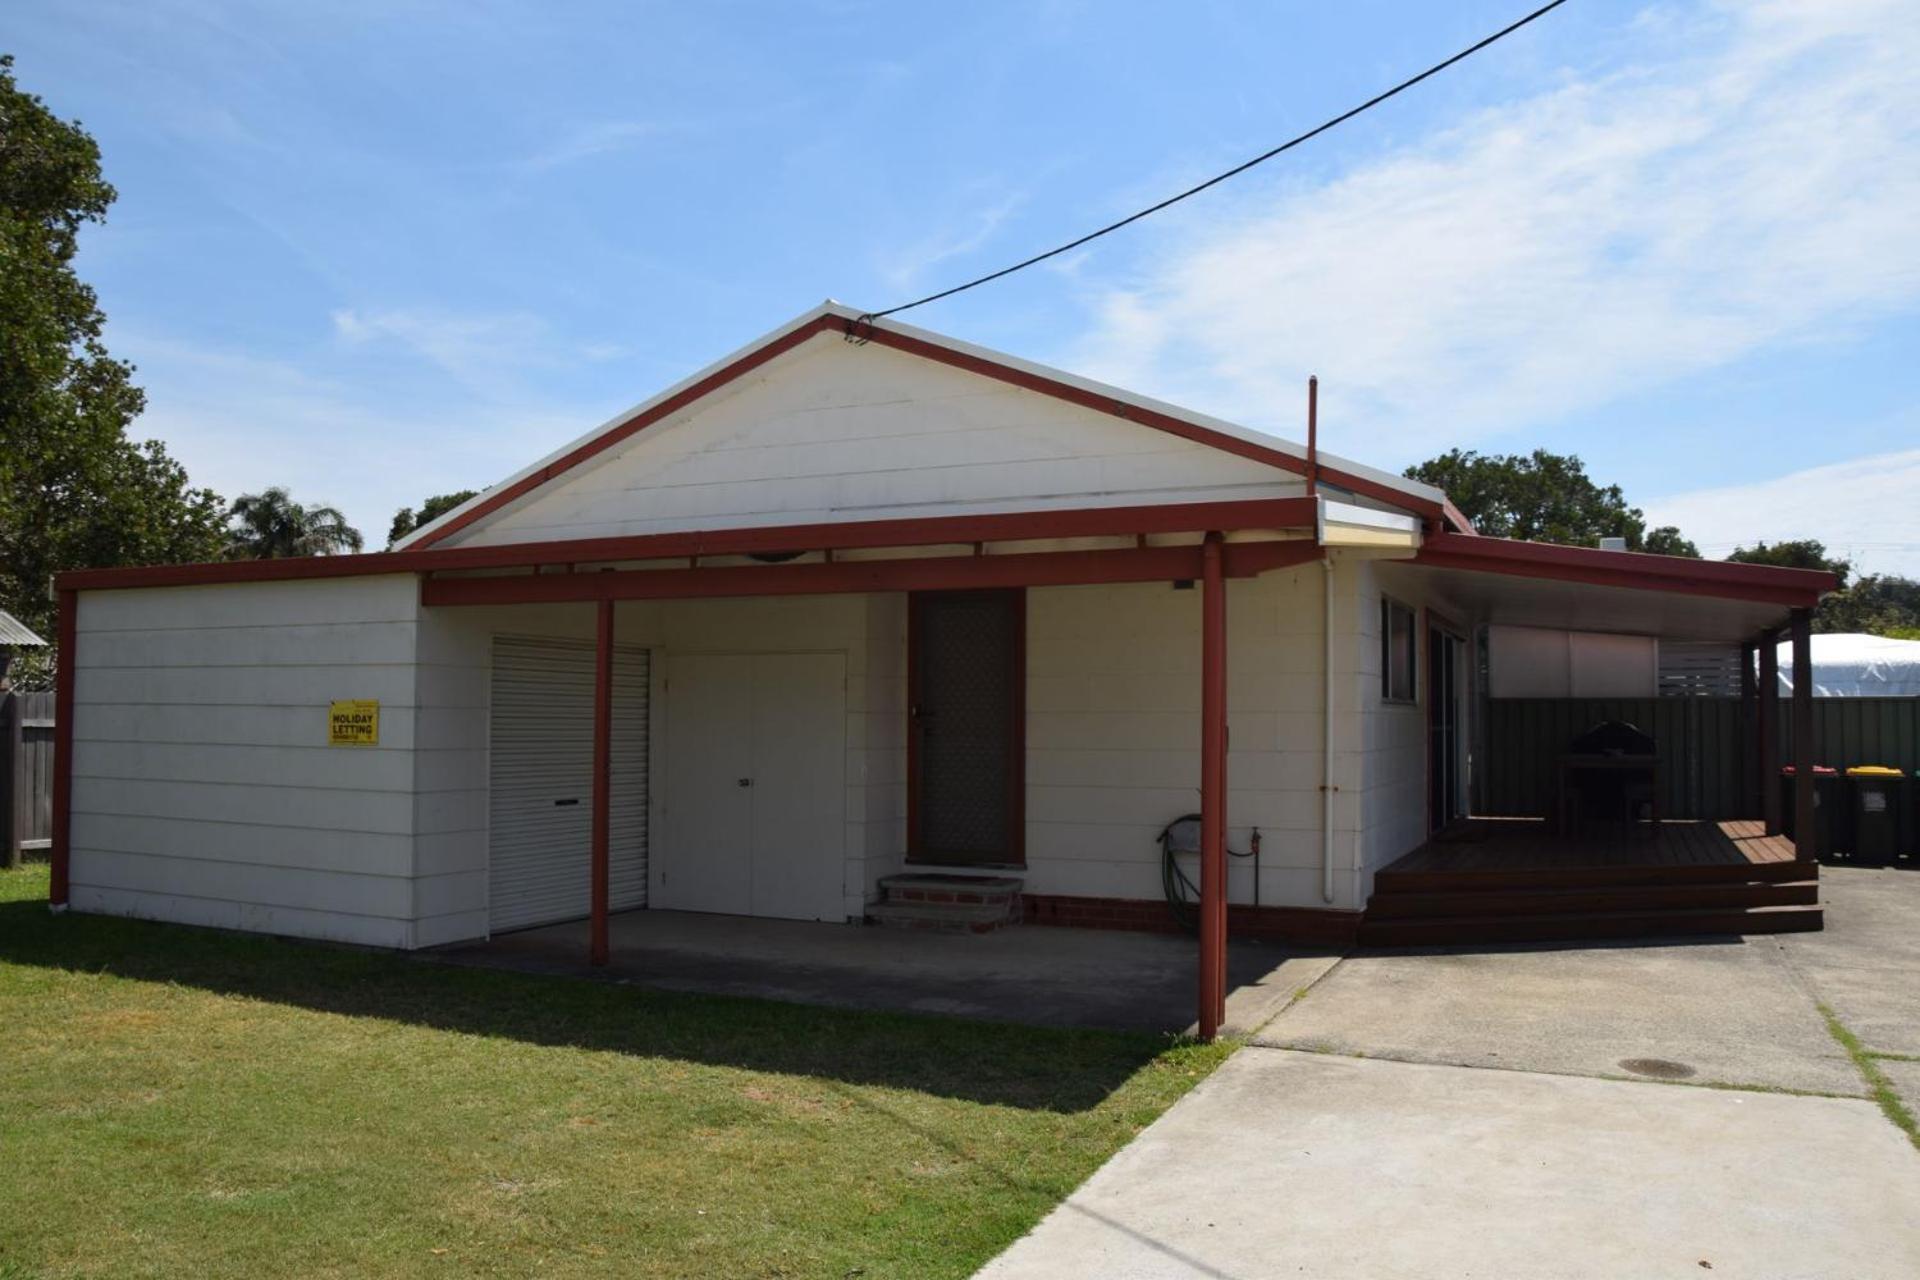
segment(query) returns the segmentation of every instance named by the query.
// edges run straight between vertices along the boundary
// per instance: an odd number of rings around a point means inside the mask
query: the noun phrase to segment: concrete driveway
[[[1621,1277],[1703,1275],[1860,1278],[1920,1276],[1920,1153],[1868,1096],[1868,1077],[1829,1031],[1824,1006],[1873,1053],[1863,1070],[1893,1082],[1919,1110],[1920,1002],[1920,870],[1826,869],[1827,932],[1674,946],[1543,947],[1360,954],[1343,961],[1214,1076],[1122,1152],[1029,1235],[983,1271],[983,1276]]]

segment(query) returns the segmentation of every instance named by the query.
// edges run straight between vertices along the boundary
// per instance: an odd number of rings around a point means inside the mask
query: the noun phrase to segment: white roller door
[[[493,933],[583,917],[589,913],[594,646],[586,640],[504,637],[494,638],[490,722],[489,926]],[[646,906],[648,853],[649,654],[644,649],[617,647],[614,654],[610,816],[610,906],[616,911]]]

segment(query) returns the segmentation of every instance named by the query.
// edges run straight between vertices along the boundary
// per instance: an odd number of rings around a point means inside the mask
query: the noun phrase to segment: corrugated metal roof
[[[11,615],[0,610],[0,645],[13,646],[43,646],[48,643]]]

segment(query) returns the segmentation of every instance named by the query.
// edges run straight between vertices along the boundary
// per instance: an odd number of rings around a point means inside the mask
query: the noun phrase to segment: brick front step
[[[975,876],[947,873],[911,873],[884,877],[879,881],[884,900],[868,909],[868,918],[883,926],[955,933],[987,933],[1018,921],[1022,915],[1019,878],[992,876]]]
[[[882,878],[879,883],[885,901],[889,903],[955,904],[960,905],[995,905],[1011,910],[1018,898],[1023,883],[1016,878],[927,873],[895,875]]]
[[[883,902],[867,908],[868,919],[883,927],[950,933],[989,933],[1016,923],[1018,918],[1005,904],[944,904],[909,902]]]

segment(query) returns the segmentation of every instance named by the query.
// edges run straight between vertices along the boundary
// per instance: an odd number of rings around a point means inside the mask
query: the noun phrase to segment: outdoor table
[[[1656,830],[1660,821],[1658,777],[1659,755],[1610,753],[1566,753],[1558,757],[1554,825],[1559,832],[1572,831],[1576,797],[1579,793],[1578,783],[1582,775],[1619,775],[1626,782],[1639,778],[1645,781],[1649,800],[1651,821]]]

